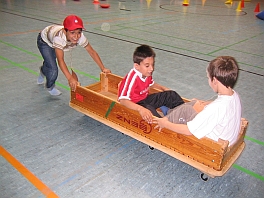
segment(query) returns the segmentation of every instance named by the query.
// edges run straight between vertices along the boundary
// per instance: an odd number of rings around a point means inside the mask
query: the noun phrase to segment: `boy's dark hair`
[[[151,57],[155,58],[155,53],[151,47],[147,45],[142,45],[138,47],[137,47],[134,52],[133,57],[133,62],[138,64],[146,58]]]
[[[64,28],[66,32],[70,31],[66,28]],[[82,29],[81,28],[77,28],[77,29],[82,31]]]
[[[238,65],[234,57],[228,56],[220,56],[210,62],[207,68],[207,70],[210,80],[212,81],[214,77],[225,86],[228,88],[228,87],[233,88],[237,80],[238,76]]]

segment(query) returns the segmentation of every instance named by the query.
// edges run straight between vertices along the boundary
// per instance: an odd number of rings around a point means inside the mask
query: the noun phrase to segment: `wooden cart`
[[[197,139],[196,137],[179,134],[165,128],[160,132],[156,129],[154,129],[154,125],[146,123],[141,117],[138,112],[127,108],[119,103],[117,99],[118,83],[123,79],[119,76],[112,74],[105,74],[101,73],[100,78],[100,82],[87,86],[77,86],[76,92],[71,92],[71,100],[69,105],[74,109],[125,134],[146,144],[151,148],[155,148],[173,157],[194,167],[202,172],[201,176],[205,181],[204,174],[205,174],[211,177],[223,176],[241,154],[245,146],[244,138],[248,123],[247,119],[241,118],[242,123],[239,137],[236,143],[229,147],[228,146],[228,141],[214,141],[208,138]],[[157,92],[157,90],[152,89],[151,93]],[[184,98],[185,102],[190,101]]]

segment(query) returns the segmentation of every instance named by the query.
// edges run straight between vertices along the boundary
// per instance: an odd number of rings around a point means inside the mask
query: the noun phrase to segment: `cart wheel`
[[[203,172],[201,175],[201,179],[204,181],[208,181],[208,176],[204,177],[205,174]]]
[[[154,150],[154,147],[149,146],[150,151],[151,150]]]

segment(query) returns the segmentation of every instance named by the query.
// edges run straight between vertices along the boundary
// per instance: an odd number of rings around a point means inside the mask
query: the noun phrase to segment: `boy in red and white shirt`
[[[155,52],[147,45],[142,45],[137,47],[133,55],[134,68],[124,77],[119,86],[118,100],[119,100],[121,104],[131,109],[138,111],[143,119],[148,123],[152,123],[153,115],[157,117],[161,117],[159,113],[155,110],[160,107],[165,106],[172,109],[173,108],[184,103],[181,97],[174,91],[172,91],[167,88],[155,83],[152,77],[152,74],[154,70],[155,56]],[[150,87],[158,89],[162,91],[162,92],[151,94],[149,92]]]

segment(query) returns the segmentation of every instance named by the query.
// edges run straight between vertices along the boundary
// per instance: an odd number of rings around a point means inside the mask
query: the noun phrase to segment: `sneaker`
[[[45,76],[42,74],[41,69],[39,75],[37,79],[37,84],[42,85],[40,84],[44,84]]]
[[[48,91],[50,94],[50,95],[54,96],[58,96],[62,94],[59,90],[54,87],[52,90]]]

